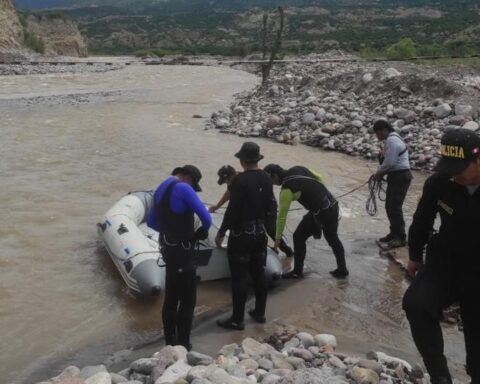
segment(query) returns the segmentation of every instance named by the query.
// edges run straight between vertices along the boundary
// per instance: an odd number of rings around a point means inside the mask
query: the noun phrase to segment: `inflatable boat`
[[[100,235],[110,256],[129,289],[136,295],[145,296],[153,296],[158,295],[163,291],[165,284],[165,267],[159,250],[158,237],[158,232],[147,226],[146,221],[148,213],[153,206],[153,191],[142,191],[128,194],[120,199],[114,206],[109,209],[97,226]],[[229,265],[225,248],[219,248],[215,246],[214,238],[222,221],[222,214],[216,213],[212,215],[213,222],[207,239],[199,243],[197,276],[200,281],[216,280],[230,277]],[[280,279],[282,272],[282,263],[276,253],[268,249],[266,268],[267,277],[271,282]]]

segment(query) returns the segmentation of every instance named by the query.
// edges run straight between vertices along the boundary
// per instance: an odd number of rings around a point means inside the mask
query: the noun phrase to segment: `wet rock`
[[[318,347],[331,346],[332,348],[336,348],[337,346],[337,341],[335,336],[328,334],[319,334],[315,336],[314,337],[315,343]]]
[[[291,339],[284,344],[284,348],[282,349],[287,350],[291,348],[295,348],[298,347],[301,343],[300,339],[296,337],[292,337]]]
[[[156,358],[143,358],[135,361],[130,364],[130,369],[133,371],[146,375],[151,375],[153,369],[159,362],[160,361]]]
[[[333,355],[331,356],[330,356],[328,360],[331,365],[338,368],[342,369],[346,369],[347,367],[342,360],[340,360],[337,356]]]
[[[449,123],[456,126],[462,126],[466,123],[466,119],[465,116],[461,115],[456,115],[458,116],[454,116],[449,119]]]
[[[187,360],[188,364],[192,366],[201,365],[208,365],[212,364],[214,360],[210,356],[196,352],[192,351],[187,353]]]
[[[109,373],[107,372],[98,372],[87,379],[85,380],[85,384],[111,384],[111,377]]]
[[[190,382],[190,384],[212,384],[212,382],[206,379],[202,378],[197,378]]]
[[[437,118],[444,118],[448,116],[449,116],[452,111],[452,109],[449,104],[445,103],[441,104],[434,109],[434,113]]]
[[[218,355],[231,356],[232,356],[239,352],[240,351],[240,347],[235,343],[227,345],[226,345],[221,348],[218,353]]]
[[[267,374],[263,379],[261,382],[263,384],[278,384],[282,377],[277,375],[271,374]]]
[[[188,373],[192,367],[182,360],[180,360],[175,363],[166,369],[162,376],[156,380],[154,384],[164,384],[174,382],[179,379],[183,379],[186,378]]]
[[[380,363],[374,360],[368,360],[362,359],[364,360],[360,360],[358,364],[359,367],[369,369],[374,371],[378,374],[380,374],[383,370],[383,365]]]
[[[465,116],[472,117],[473,115],[473,108],[471,105],[461,104],[456,104],[455,107],[455,114],[458,116]]]
[[[256,370],[259,366],[259,364],[254,360],[250,358],[249,358],[239,362],[238,365],[239,366],[243,367],[246,370],[251,369]]]
[[[301,332],[297,334],[296,337],[304,347],[308,349],[311,346],[315,345],[315,342],[313,336],[310,334],[305,332]]]
[[[306,125],[312,125],[314,123],[315,119],[315,114],[311,113],[305,113],[302,117],[302,123]]]
[[[379,376],[377,373],[370,369],[362,368],[358,367],[354,367],[351,374],[352,378],[356,383],[361,384],[378,384],[380,380]]]
[[[286,359],[282,354],[276,354],[271,357],[271,360],[273,364],[274,369],[293,370],[294,368]]]
[[[401,76],[401,72],[394,68],[389,68],[385,70],[385,74],[387,79],[392,79],[396,77]]]
[[[79,379],[83,379],[86,377],[81,377],[80,374],[81,372],[79,368],[75,366],[69,366],[63,370],[59,375],[51,379],[51,381],[59,382],[62,380],[69,378],[73,378],[78,377]],[[96,373],[97,372],[93,372],[92,374]]]
[[[314,358],[313,354],[309,351],[305,349],[299,348],[292,348],[290,351],[291,355],[301,358],[306,361],[312,361]]]
[[[275,352],[275,349],[269,345],[265,343],[262,344],[255,340],[251,338],[246,338],[242,343],[242,348],[245,353],[251,356],[261,356],[266,355],[272,352]]]
[[[304,383],[315,384],[323,384],[327,382],[328,378],[332,376],[332,372],[330,369],[323,367],[322,369],[316,368],[309,368],[298,371],[291,372],[288,376],[282,378],[279,382],[279,384],[300,384]]]
[[[467,129],[473,131],[477,131],[480,127],[479,123],[478,123],[474,121],[470,121],[470,122],[465,123],[462,128]]]
[[[300,357],[290,356],[285,359],[285,360],[296,370],[305,368],[305,360]]]
[[[83,379],[87,379],[96,374],[100,372],[104,373],[108,371],[104,365],[97,365],[95,366],[87,366],[81,369],[80,374],[79,372],[79,377]]]
[[[110,373],[111,379],[112,384],[119,384],[128,382],[128,379],[125,377],[121,375],[114,373]]]
[[[364,74],[362,78],[362,82],[365,84],[368,84],[372,82],[373,80],[373,75],[371,73],[368,73]]]

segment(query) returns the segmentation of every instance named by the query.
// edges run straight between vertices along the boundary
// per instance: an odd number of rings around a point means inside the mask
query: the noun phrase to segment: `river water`
[[[11,383],[39,381],[51,376],[68,363],[89,364],[100,363],[114,352],[154,340],[161,331],[160,300],[140,301],[130,295],[97,237],[95,225],[105,211],[126,192],[153,188],[178,165],[194,163],[203,171],[203,200],[213,203],[222,195],[223,189],[216,184],[216,170],[225,163],[240,167],[233,156],[245,139],[204,129],[205,119],[193,119],[194,114],[208,117],[213,111],[227,106],[234,93],[253,87],[259,79],[247,73],[226,68],[174,66],[149,66],[134,65],[122,70],[98,74],[94,73],[0,77],[1,144],[0,241],[0,381]],[[363,212],[367,192],[363,190],[342,199],[341,234],[348,251],[351,276],[348,282],[339,284],[328,277],[328,270],[334,267],[331,252],[324,242],[310,242],[313,256],[306,259],[313,278],[304,286],[286,285],[273,296],[270,315],[313,329],[321,323],[325,329],[341,332],[351,350],[368,350],[369,343],[398,346],[408,357],[417,358],[400,305],[401,297],[406,285],[400,271],[378,255],[373,240],[386,232],[387,224],[383,210],[375,219]],[[338,154],[319,151],[305,146],[286,146],[258,139],[265,157],[264,163],[277,162],[285,166],[301,164],[320,170],[334,194],[339,195],[365,182],[376,164]],[[219,309],[229,304],[228,282],[200,284],[198,312]],[[202,340],[200,328],[194,332],[200,349],[208,352],[231,341],[231,337],[207,327]],[[451,329],[446,341],[459,365],[462,358],[461,337]],[[405,210],[412,214],[424,176],[417,174]],[[293,229],[302,212],[291,212],[287,228]],[[301,301],[311,310],[291,314]],[[261,334],[263,329],[254,328],[251,333]]]

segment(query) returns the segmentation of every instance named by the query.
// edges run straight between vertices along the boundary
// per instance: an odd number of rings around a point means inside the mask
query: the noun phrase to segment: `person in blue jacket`
[[[191,350],[190,336],[196,299],[196,274],[195,255],[197,241],[207,238],[211,222],[211,217],[205,206],[198,197],[196,193],[201,191],[199,184],[202,175],[198,168],[192,165],[174,168],[171,176],[161,183],[154,193],[154,205],[147,219],[147,225],[159,232],[159,243],[166,270],[164,301],[162,312],[165,339],[166,345],[183,345],[187,350]],[[194,226],[194,213],[200,218],[202,226],[195,231]]]

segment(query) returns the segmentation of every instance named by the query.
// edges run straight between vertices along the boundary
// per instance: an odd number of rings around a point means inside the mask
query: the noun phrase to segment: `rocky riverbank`
[[[386,118],[403,137],[409,148],[412,167],[419,169],[432,169],[436,162],[440,137],[445,130],[462,127],[475,131],[479,131],[480,70],[473,68],[438,69],[409,63],[343,62],[329,62],[324,60],[347,59],[347,55],[308,56],[305,63],[295,62],[275,65],[268,81],[251,91],[239,95],[229,110],[214,113],[208,125],[227,133],[232,133],[242,136],[258,136],[265,137],[287,144],[304,144],[366,158],[376,158],[379,151],[379,144],[371,128],[374,121],[379,118]]]
[[[327,334],[318,334],[314,336],[305,332],[294,332],[288,328],[276,332],[263,341],[259,341],[246,337],[241,343],[225,345],[213,357],[193,351],[187,352],[185,348],[180,346],[166,346],[151,357],[138,359],[119,372],[109,372],[104,365],[88,366],[81,369],[74,366],[68,367],[58,376],[38,384],[189,384],[250,384],[254,383],[273,384],[317,383],[344,384],[355,383],[360,384],[429,383],[429,379],[420,366],[411,364],[401,359],[389,356],[381,352],[368,352],[365,358],[347,356],[336,352],[337,342],[335,336]]]

